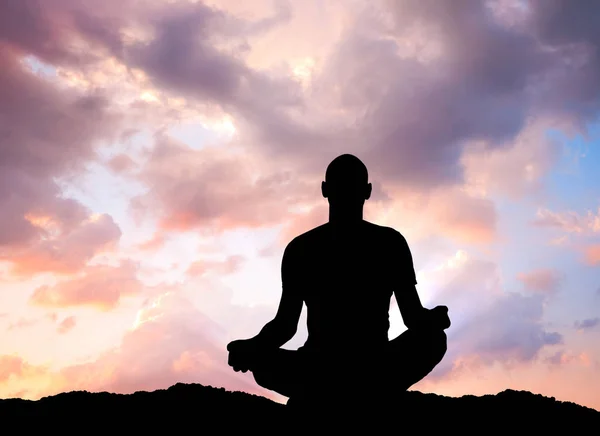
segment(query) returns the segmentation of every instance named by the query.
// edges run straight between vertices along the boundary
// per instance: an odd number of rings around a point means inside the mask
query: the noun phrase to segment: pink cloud
[[[63,334],[67,333],[75,327],[76,323],[76,317],[74,316],[69,316],[65,318],[58,324],[57,331],[59,334]]]
[[[20,376],[23,370],[24,363],[21,358],[14,356],[2,356],[0,359],[0,382],[4,382],[13,375]]]
[[[244,260],[243,256],[236,255],[232,255],[221,261],[207,259],[194,262],[190,265],[187,271],[188,275],[196,277],[203,276],[207,274],[215,274],[218,276],[224,276],[236,272],[240,267]]]
[[[545,209],[541,209],[537,211],[537,216],[534,225],[541,227],[555,228],[563,231],[569,233],[587,234],[588,235],[600,232],[600,213],[595,213],[588,211],[584,216],[574,211],[555,212]]]
[[[7,383],[10,379],[22,377],[24,378],[34,376],[44,372],[44,368],[40,366],[31,365],[18,356],[10,355],[0,355],[0,384]]]
[[[118,154],[110,159],[108,163],[109,168],[116,173],[125,173],[136,167],[135,162],[129,155],[125,154]]]
[[[560,350],[555,353],[546,359],[546,362],[552,365],[572,365],[570,364],[580,365],[588,367],[593,363],[588,353],[584,352],[578,353],[573,353],[562,350]]]
[[[220,231],[237,227],[261,227],[277,224],[282,220],[289,207],[312,200],[309,196],[312,190],[304,182],[293,177],[289,171],[275,171],[263,172],[266,168],[249,155],[228,152],[220,148],[195,150],[166,138],[157,142],[141,175],[143,181],[155,187],[151,192],[135,200],[136,207],[143,212],[159,215],[162,230],[214,229]]]
[[[494,203],[487,199],[470,196],[461,191],[450,191],[442,190],[439,195],[431,196],[431,212],[433,219],[440,227],[441,233],[464,243],[491,243],[496,237],[496,228],[497,216]]]
[[[84,163],[95,157],[95,147],[104,139],[110,138],[119,126],[111,101],[100,92],[88,93],[69,88],[61,89],[52,82],[35,74],[23,60],[25,47],[34,47],[54,53],[59,51],[49,34],[60,29],[44,24],[43,8],[39,9],[28,3],[11,2],[0,7],[2,42],[0,46],[0,128],[6,139],[0,142],[0,207],[4,212],[0,218],[0,259],[12,263],[14,275],[28,275],[40,272],[68,273],[78,269],[94,255],[120,236],[120,231],[110,217],[102,216],[96,220],[90,220],[92,213],[79,202],[64,196],[58,181],[61,177],[72,175],[84,169]],[[31,27],[34,31],[21,32],[22,25],[14,25],[17,19],[28,21],[35,14],[38,26]]]
[[[123,262],[117,267],[102,265],[87,266],[81,273],[80,277],[74,277],[60,282],[53,286],[44,286],[37,288],[31,297],[31,304],[46,307],[56,307],[61,308],[87,305],[96,307],[102,310],[109,310],[114,308],[123,297],[138,294],[142,288],[142,284],[137,278],[137,267],[132,261]]]
[[[588,246],[584,248],[584,254],[585,260],[588,264],[592,265],[596,265],[600,264],[600,244],[594,244]]]
[[[44,272],[53,272],[61,274],[72,274],[84,267],[86,263],[99,253],[115,249],[121,235],[120,229],[109,215],[94,215],[81,220],[70,228],[54,228],[54,223],[43,216],[28,218],[37,226],[42,227],[44,231],[48,233],[48,237],[34,241],[30,244],[15,248],[10,252],[3,253],[0,259],[10,262],[12,266],[11,272],[15,275],[22,276]]]
[[[522,282],[526,289],[537,292],[548,293],[552,293],[557,291],[561,281],[561,275],[555,269],[539,269],[531,271],[517,274],[517,279]]]
[[[178,382],[191,383],[199,383],[254,393],[266,393],[261,388],[257,387],[248,374],[243,375],[233,372],[227,365],[227,353],[221,327],[198,310],[182,296],[175,293],[168,293],[151,302],[141,311],[135,328],[125,334],[119,347],[102,355],[94,362],[65,368],[55,380],[60,381],[52,388],[58,390],[85,389],[93,391],[107,390],[112,392],[129,393],[139,390],[151,390],[165,388]]]

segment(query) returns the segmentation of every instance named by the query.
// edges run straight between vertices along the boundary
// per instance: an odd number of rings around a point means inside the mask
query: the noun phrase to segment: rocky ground
[[[168,389],[130,394],[75,392],[64,393],[34,401],[15,399],[0,400],[0,421],[3,429],[11,429],[28,434],[39,431],[74,432],[111,432],[119,434],[126,431],[161,433],[180,432],[234,434],[240,433],[297,434],[306,430],[319,432],[325,425],[336,430],[342,427],[369,434],[431,432],[479,434],[502,432],[549,431],[553,434],[560,432],[595,431],[600,427],[600,412],[572,403],[564,402],[523,391],[506,390],[496,395],[449,397],[410,391],[402,399],[387,402],[392,406],[377,419],[361,413],[361,404],[374,404],[371,398],[358,398],[353,401],[360,406],[352,411],[331,401],[328,405],[329,411],[337,413],[328,425],[321,419],[311,421],[304,413],[290,413],[291,408],[259,396],[195,384],[176,384]]]

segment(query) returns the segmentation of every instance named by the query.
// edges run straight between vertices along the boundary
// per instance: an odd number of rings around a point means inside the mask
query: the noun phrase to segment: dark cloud
[[[593,318],[585,319],[581,321],[577,321],[574,323],[574,327],[578,330],[589,330],[594,328],[599,325],[600,325],[600,317],[595,317],[597,318]]]
[[[32,54],[42,60],[54,64],[63,64],[81,67],[99,60],[108,53],[117,54],[122,50],[122,43],[118,30],[131,15],[134,2],[109,0],[101,3],[86,0],[56,0],[51,3],[41,0],[5,0],[0,6],[0,40],[23,54]],[[80,39],[80,44],[72,43],[75,39]]]
[[[62,177],[84,170],[84,163],[95,158],[95,147],[104,139],[110,138],[118,124],[109,100],[99,92],[86,93],[68,89],[62,89],[31,71],[21,60],[18,53],[7,42],[0,41],[0,206],[3,212],[0,216],[0,259],[13,263],[13,273],[28,274],[47,271],[70,272],[82,265],[95,254],[120,238],[120,230],[110,216],[93,217],[92,212],[77,201],[64,197],[59,182]]]
[[[553,49],[559,60],[558,66],[554,73],[546,93],[541,98],[541,104],[545,104],[567,115],[581,116],[582,123],[597,119],[600,103],[600,5],[595,1],[541,0],[530,0],[531,14],[527,23],[531,28],[542,44]]]
[[[325,162],[343,150],[359,152],[381,177],[423,187],[461,181],[462,169],[459,161],[465,141],[480,140],[496,146],[511,142],[529,118],[558,113],[575,117],[597,115],[597,56],[593,49],[599,45],[595,14],[586,13],[583,3],[529,3],[513,25],[499,20],[487,3],[469,0],[454,1],[451,7],[432,1],[373,2],[356,15],[307,91],[287,75],[251,68],[244,58],[253,36],[270,31],[294,16],[288,3],[277,3],[272,16],[251,22],[202,3],[177,3],[167,6],[156,4],[144,8],[125,0],[119,14],[109,12],[110,7],[94,8],[87,1],[75,7],[73,2],[62,0],[54,12],[39,2],[8,2],[7,14],[30,23],[59,48],[65,45],[56,23],[67,20],[69,31],[108,49],[129,66],[143,69],[157,86],[203,104],[212,104],[234,115],[242,140],[276,161],[284,158],[303,171],[321,171]],[[419,26],[423,31],[430,47],[438,45],[439,55],[427,61],[399,55],[400,39],[415,38],[412,32]],[[121,32],[126,24],[139,24],[155,36],[144,42],[124,42]],[[17,28],[6,26],[5,36],[34,52],[44,51]],[[350,114],[343,119],[332,114],[343,111]],[[573,64],[574,55],[584,60]],[[392,21],[380,18],[391,13]]]
[[[144,9],[126,0],[119,14],[110,11],[110,7],[92,8],[90,3],[77,4],[63,0],[52,10],[38,2],[8,2],[7,14],[31,23],[49,42],[44,45],[13,26],[7,26],[3,37],[22,48],[60,62],[65,39],[75,34],[107,50],[131,68],[143,69],[158,88],[234,116],[238,142],[287,169],[311,176],[320,176],[329,160],[342,152],[351,151],[363,158],[377,178],[383,178],[388,182],[424,188],[462,182],[462,148],[467,141],[482,141],[493,148],[510,144],[529,119],[552,114],[585,117],[598,112],[592,102],[598,75],[593,74],[596,54],[591,49],[599,43],[592,17],[579,11],[580,6],[555,2],[548,8],[534,1],[513,26],[498,19],[493,9],[478,1],[458,1],[450,7],[433,1],[374,2],[355,15],[323,66],[305,90],[289,73],[254,69],[245,60],[253,37],[286,23],[294,14],[287,3],[277,4],[272,16],[254,21],[242,19],[217,8],[198,3],[153,4]],[[416,39],[415,28],[425,33],[426,47],[438,53],[427,60],[401,55],[402,40]],[[127,42],[123,32],[130,23],[142,26],[153,38]],[[571,62],[576,54],[584,59],[579,63]]]

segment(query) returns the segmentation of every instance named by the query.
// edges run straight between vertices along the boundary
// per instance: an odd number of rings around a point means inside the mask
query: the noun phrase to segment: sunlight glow
[[[155,92],[151,91],[144,91],[141,95],[141,97],[140,97],[143,101],[150,102],[157,102],[160,100],[159,99]]]
[[[314,58],[310,57],[307,57],[303,59],[292,63],[292,68],[293,76],[300,81],[303,87],[307,86],[311,79],[314,73],[316,62]]]
[[[52,225],[52,218],[49,216],[38,216],[34,214],[26,214],[24,217],[27,221],[36,227],[47,229],[51,227]]]
[[[237,130],[235,126],[233,118],[228,115],[227,115],[215,120],[207,120],[202,123],[204,127],[215,132],[218,136],[226,138],[231,138],[236,134]]]
[[[434,270],[454,269],[458,269],[467,262],[469,257],[465,250],[458,250],[454,255],[454,256],[449,259],[441,264]]]
[[[143,308],[138,311],[133,325],[132,330],[136,330],[142,325],[149,322],[156,321],[164,315],[162,311],[162,303],[165,298],[173,294],[173,292],[168,292],[153,300],[148,307]]]

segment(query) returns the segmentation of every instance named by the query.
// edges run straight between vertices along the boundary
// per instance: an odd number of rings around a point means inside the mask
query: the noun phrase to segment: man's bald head
[[[362,161],[354,155],[348,154],[344,154],[335,158],[328,166],[326,170],[325,181],[328,183],[335,183],[368,184],[368,170]]]
[[[361,205],[370,197],[371,191],[371,185],[368,181],[368,170],[362,161],[354,155],[348,154],[344,154],[335,158],[327,167],[325,176],[325,180],[322,184],[322,190],[323,196],[329,200],[330,205],[348,206]]]

